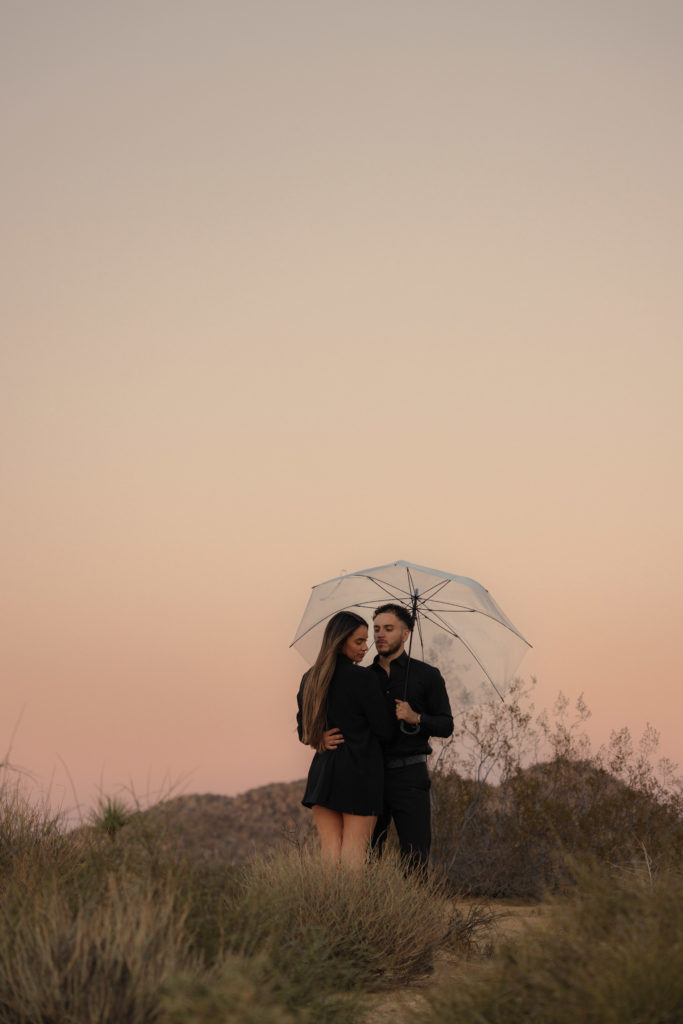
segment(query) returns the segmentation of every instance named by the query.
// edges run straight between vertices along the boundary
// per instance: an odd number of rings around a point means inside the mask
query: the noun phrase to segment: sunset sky
[[[476,578],[534,646],[519,668],[525,678],[537,677],[536,705],[585,694],[595,744],[626,725],[637,739],[648,721],[661,732],[660,753],[682,764],[683,443],[683,6],[676,0],[480,0],[329,0],[4,1],[0,18],[2,98],[2,585],[0,598],[1,754],[33,774],[35,788],[69,810],[129,785],[144,800],[169,789],[227,794],[304,775],[310,758],[294,733],[295,693],[305,664],[290,644],[313,584],[345,572],[403,559]]]

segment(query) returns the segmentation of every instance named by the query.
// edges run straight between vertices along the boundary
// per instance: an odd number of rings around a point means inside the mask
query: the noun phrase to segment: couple
[[[370,668],[359,667],[368,649],[368,623],[354,612],[339,612],[328,621],[317,660],[304,676],[299,689],[297,722],[299,739],[317,750],[309,771],[303,805],[312,808],[324,859],[356,868],[362,865],[370,845],[382,850],[392,818],[395,824],[402,854],[416,867],[427,864],[431,839],[429,780],[426,762],[430,736],[447,737],[453,732],[453,720],[443,677],[437,669],[408,656],[404,648],[413,627],[409,611],[400,604],[385,604],[376,609],[373,616],[374,641],[378,652]]]

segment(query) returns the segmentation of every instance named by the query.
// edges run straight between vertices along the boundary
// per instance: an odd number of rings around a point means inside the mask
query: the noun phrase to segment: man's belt
[[[385,767],[388,769],[399,768],[415,764],[427,762],[427,754],[421,754],[400,758],[388,759],[385,763]]]

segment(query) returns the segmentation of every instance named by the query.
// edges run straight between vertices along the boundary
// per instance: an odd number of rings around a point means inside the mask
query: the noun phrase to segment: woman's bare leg
[[[319,805],[314,805],[312,809],[321,847],[322,858],[335,864],[339,863],[342,851],[343,819],[342,814]]]
[[[344,866],[355,870],[361,868],[364,863],[372,834],[377,820],[376,816],[366,816],[347,814],[343,814],[343,831],[341,847],[341,862]]]

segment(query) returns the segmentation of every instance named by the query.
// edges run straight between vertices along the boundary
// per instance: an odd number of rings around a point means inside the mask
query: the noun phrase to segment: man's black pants
[[[426,762],[394,768],[385,768],[384,781],[384,811],[378,818],[372,840],[372,848],[382,853],[392,819],[396,828],[401,852],[410,862],[412,867],[427,866],[431,841],[430,782]]]

